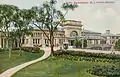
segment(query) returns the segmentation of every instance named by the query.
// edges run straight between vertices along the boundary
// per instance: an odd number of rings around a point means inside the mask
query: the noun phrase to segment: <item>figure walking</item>
[[[112,45],[111,50],[111,54],[115,54],[114,49],[114,45]]]

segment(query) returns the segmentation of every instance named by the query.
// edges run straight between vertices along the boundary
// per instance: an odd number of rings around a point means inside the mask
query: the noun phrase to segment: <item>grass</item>
[[[61,58],[56,58],[55,56],[55,59],[51,57],[46,60],[41,62],[39,62],[37,63],[27,67],[28,68],[25,68],[21,70],[11,77],[99,77],[97,76],[92,75],[87,72],[88,69],[92,68],[93,65],[112,65],[112,64],[105,62],[106,63],[101,62],[97,62],[81,61],[65,60]]]
[[[1,73],[10,68],[16,66],[25,62],[33,60],[38,58],[42,56],[43,54],[43,52],[39,53],[35,53],[23,52],[21,56],[19,54],[21,53],[18,51],[12,51],[12,53],[11,58],[8,58],[8,51],[4,51],[0,52],[0,73]]]

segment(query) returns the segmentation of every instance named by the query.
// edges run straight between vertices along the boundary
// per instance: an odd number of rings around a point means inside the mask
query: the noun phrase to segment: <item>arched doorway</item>
[[[70,33],[70,37],[69,42],[70,46],[74,46],[74,39],[78,36],[78,32],[77,31],[73,31]]]

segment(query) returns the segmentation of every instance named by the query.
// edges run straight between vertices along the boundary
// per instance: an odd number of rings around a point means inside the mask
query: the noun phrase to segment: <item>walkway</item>
[[[111,54],[112,51],[108,51],[100,50],[96,50],[84,49],[79,49],[73,48],[69,48],[68,50],[81,51],[89,52],[94,53],[100,53]],[[114,51],[115,54],[120,54],[120,51]]]
[[[35,60],[28,62],[25,63],[17,66],[9,69],[4,72],[1,74],[0,73],[0,77],[10,77],[18,71],[32,64],[45,59],[49,57],[51,53],[50,48],[44,48],[44,52],[45,51],[43,56]]]

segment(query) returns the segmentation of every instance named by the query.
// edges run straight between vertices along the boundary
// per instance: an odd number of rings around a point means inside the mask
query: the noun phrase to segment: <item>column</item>
[[[100,44],[100,40],[98,40],[98,44]]]
[[[45,39],[44,35],[43,37],[44,33],[42,33],[42,37],[41,42],[42,45],[45,45]]]
[[[84,48],[83,43],[84,45],[84,39],[82,39],[82,48]]]
[[[92,44],[95,44],[95,40],[92,40]]]
[[[33,39],[31,37],[28,41],[29,45],[32,46],[33,46]]]

